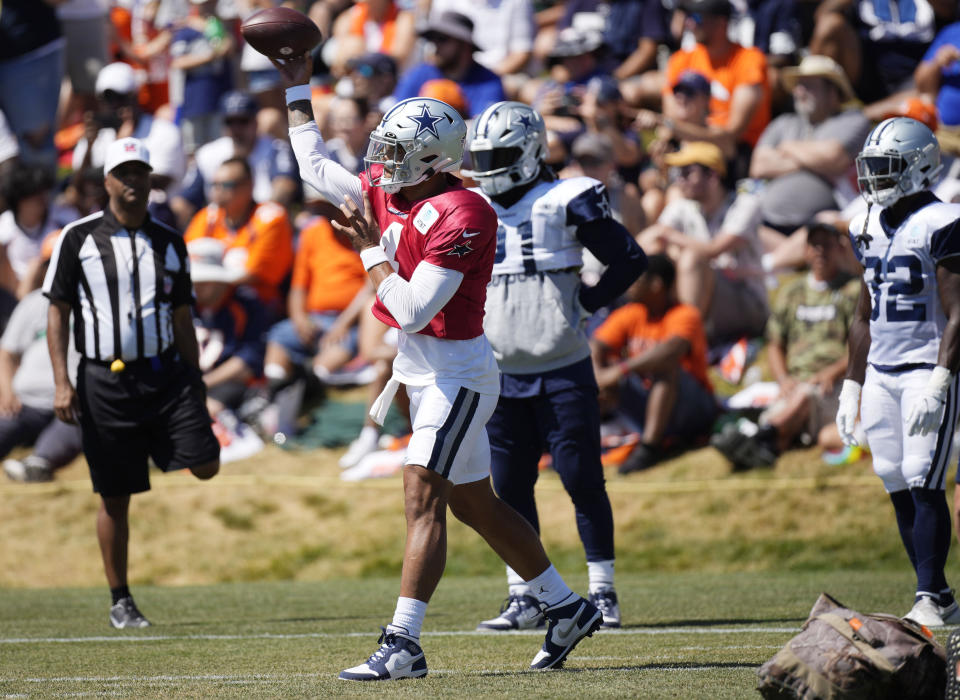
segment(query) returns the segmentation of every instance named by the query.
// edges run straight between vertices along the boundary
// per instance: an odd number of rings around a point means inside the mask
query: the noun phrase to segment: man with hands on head
[[[484,426],[496,407],[500,379],[494,355],[482,329],[484,303],[495,257],[497,218],[480,195],[466,190],[450,173],[460,166],[467,127],[455,109],[435,99],[416,97],[397,103],[371,135],[364,173],[358,178],[330,160],[312,113],[307,56],[275,62],[287,87],[291,142],[304,179],[331,202],[338,203],[347,224],[335,223],[336,229],[349,237],[378,293],[372,314],[401,331],[391,380],[370,411],[381,421],[400,383],[407,385],[413,429],[403,476],[407,533],[399,598],[393,618],[379,639],[380,647],[366,662],[341,672],[340,679],[361,681],[424,677],[428,671],[419,636],[428,604],[445,566],[447,505],[457,518],[474,528],[531,587],[550,622],[545,641],[530,667],[540,670],[559,668],[575,644],[598,629],[602,618],[597,608],[571,590],[550,563],[532,526],[496,496],[490,486],[490,449]]]
[[[902,541],[917,575],[916,601],[906,617],[929,627],[960,623],[960,609],[945,578],[944,569],[950,544],[950,515],[943,491],[958,414],[956,370],[960,364],[960,205],[942,203],[930,190],[941,170],[939,144],[930,129],[912,118],[893,117],[874,127],[857,158],[858,184],[869,206],[867,212],[854,218],[849,227],[853,250],[865,269],[858,303],[849,332],[849,365],[840,394],[836,425],[846,445],[858,444],[854,432],[858,409],[877,473],[892,500]]]

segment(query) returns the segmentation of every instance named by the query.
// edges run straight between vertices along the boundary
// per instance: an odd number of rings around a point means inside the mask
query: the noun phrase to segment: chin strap
[[[855,242],[859,247],[864,248],[869,245],[873,238],[867,231],[868,223],[871,209],[873,205],[873,202],[868,202],[868,208],[860,233],[855,238]]]

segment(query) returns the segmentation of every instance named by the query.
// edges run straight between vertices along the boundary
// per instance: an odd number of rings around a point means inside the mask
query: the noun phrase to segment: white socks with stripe
[[[403,597],[398,597],[396,609],[392,621],[387,627],[387,631],[403,632],[414,638],[419,639],[428,603],[411,598]]]
[[[527,582],[531,593],[548,609],[575,601],[580,597],[570,589],[552,564],[544,572]]]

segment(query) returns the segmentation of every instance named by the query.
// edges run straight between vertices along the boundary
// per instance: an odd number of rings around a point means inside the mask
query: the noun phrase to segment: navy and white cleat
[[[601,628],[606,629],[621,628],[621,615],[616,592],[612,588],[589,594],[588,600],[601,611],[603,620]]]
[[[533,596],[525,595],[510,595],[504,602],[497,617],[480,622],[477,626],[477,630],[501,631],[522,630],[540,628],[547,623],[539,607],[539,603]]]
[[[408,678],[420,678],[427,675],[427,666],[424,654],[417,639],[402,632],[381,628],[382,632],[378,640],[381,646],[365,663],[339,672],[339,679],[354,681],[379,681],[398,680]]]
[[[119,629],[134,628],[144,628],[152,625],[141,613],[134,602],[132,597],[128,596],[120,599],[116,604],[111,607],[109,615],[110,624],[115,628]]]
[[[584,598],[579,598],[572,603],[543,611],[549,622],[543,646],[531,663],[531,669],[538,670],[556,669],[561,668],[566,657],[583,638],[590,636],[601,627],[603,615],[598,608]]]

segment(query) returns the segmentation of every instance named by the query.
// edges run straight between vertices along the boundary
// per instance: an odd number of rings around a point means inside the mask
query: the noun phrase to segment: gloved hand
[[[854,429],[859,411],[861,384],[852,380],[844,379],[839,397],[839,406],[836,418],[836,423],[842,442],[848,446],[857,446],[858,442],[854,436]]]
[[[936,366],[932,372],[924,392],[914,403],[911,407],[906,420],[907,431],[909,435],[923,435],[939,429],[943,416],[947,391],[954,378],[952,372],[941,366]]]

